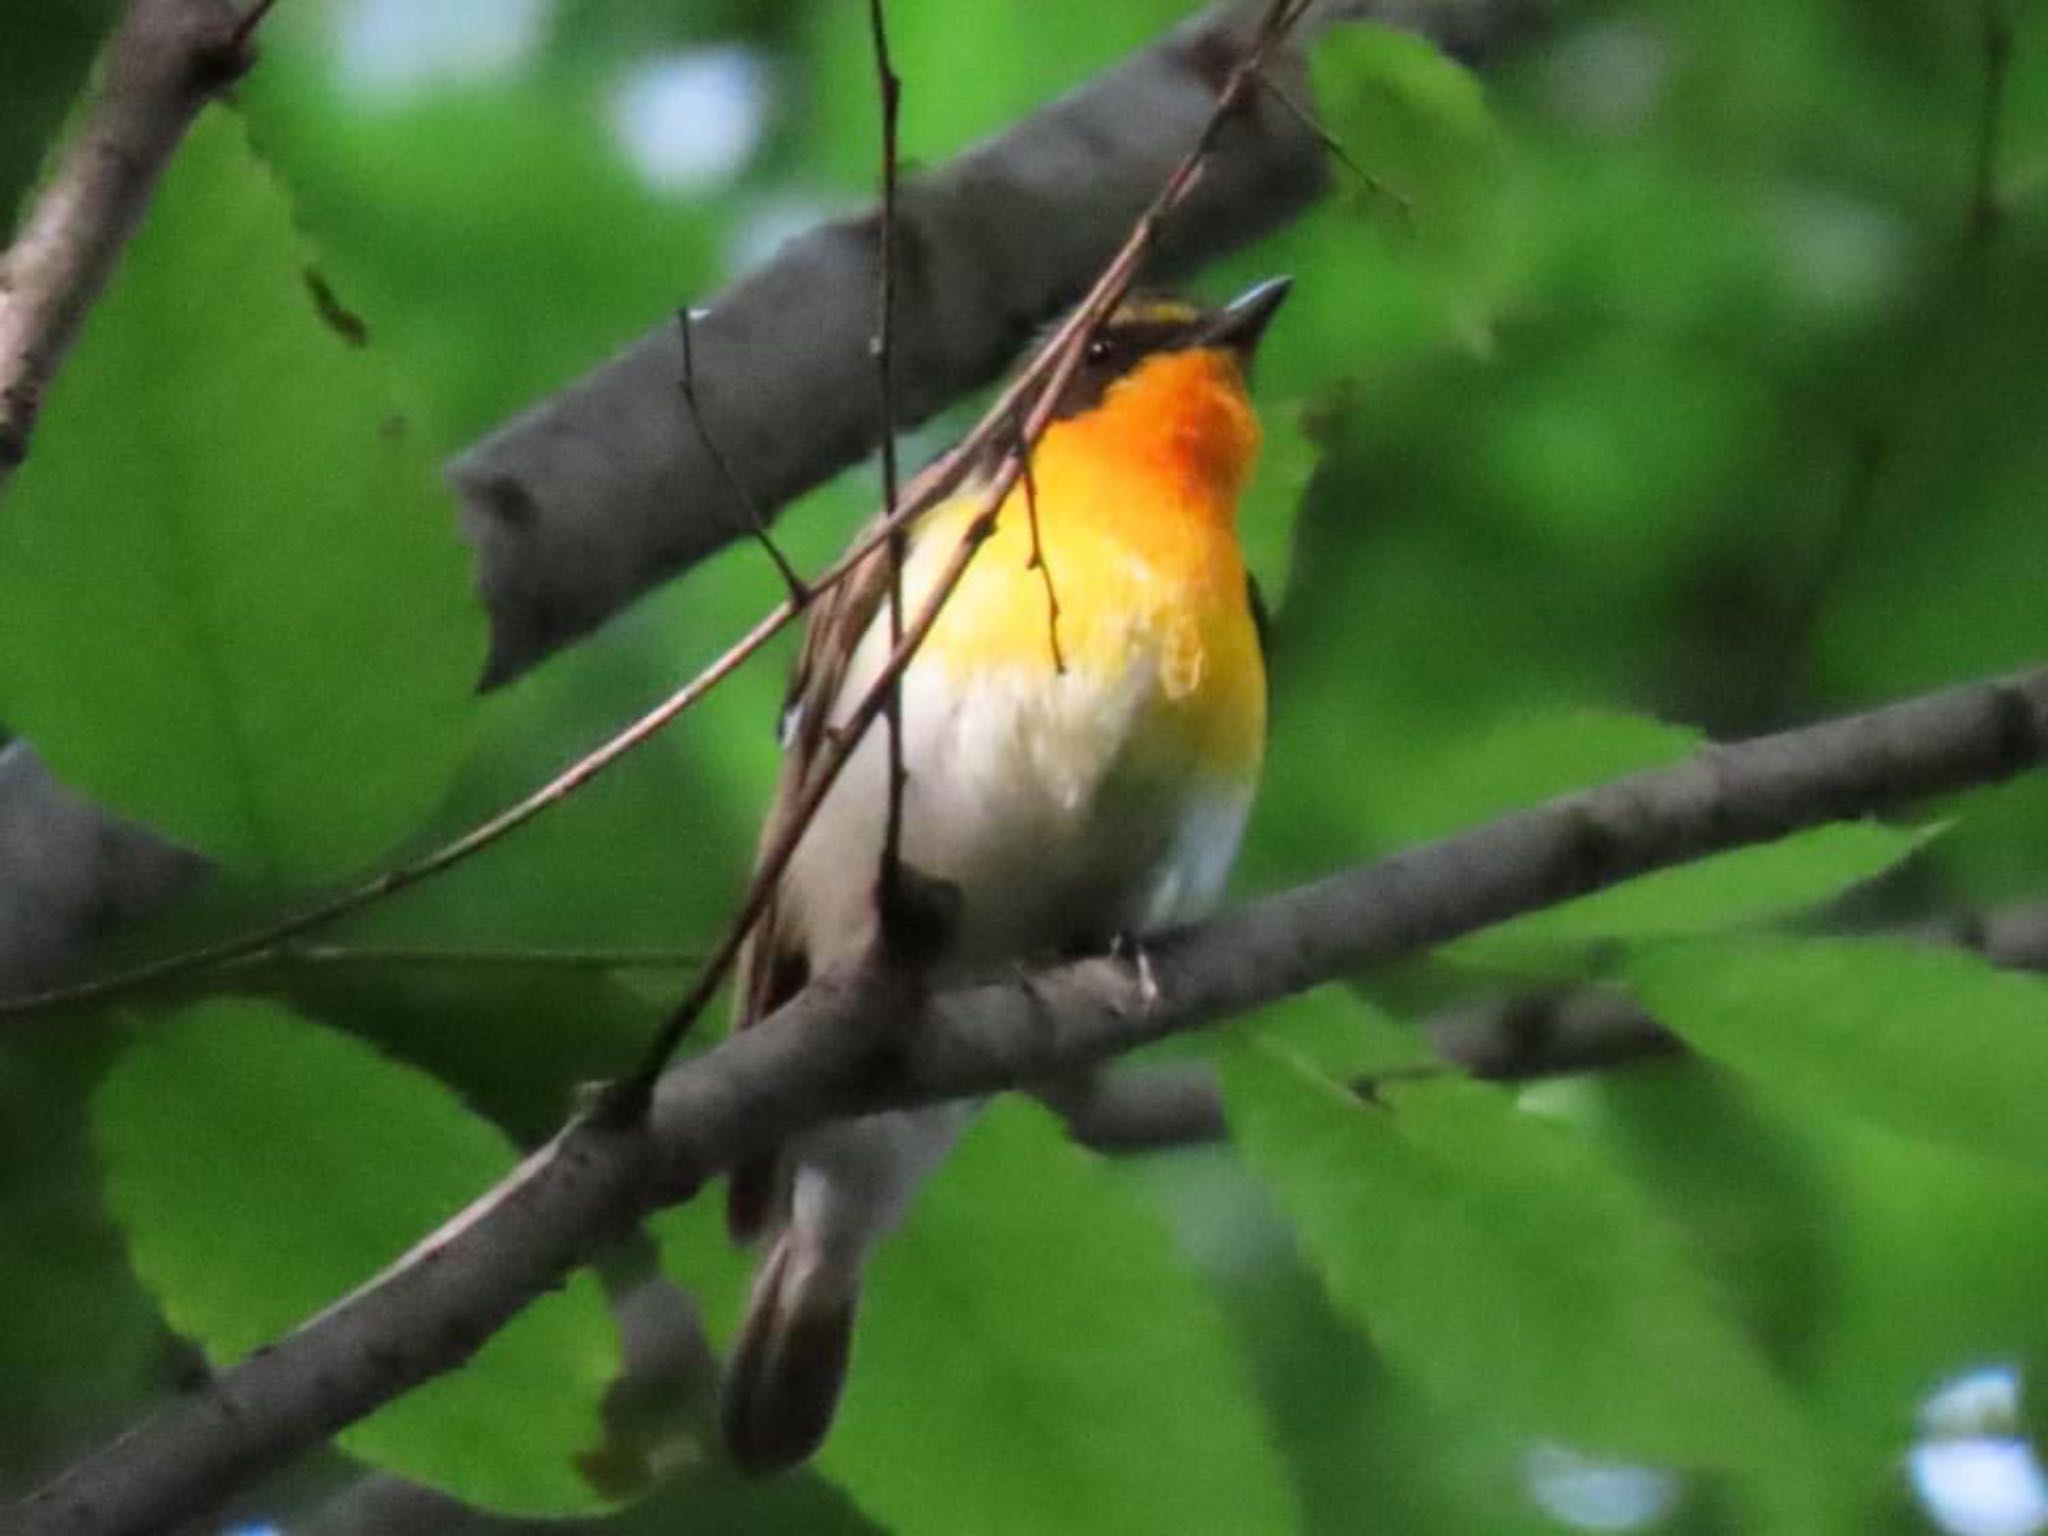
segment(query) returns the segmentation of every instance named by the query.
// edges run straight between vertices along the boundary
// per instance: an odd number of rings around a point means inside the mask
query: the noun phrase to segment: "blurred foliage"
[[[221,1366],[240,1359],[371,1278],[382,1256],[400,1252],[459,1213],[476,1193],[510,1172],[517,1155],[502,1132],[466,1112],[440,1083],[273,1006],[244,999],[221,999],[152,1022],[99,1089],[94,1108],[95,1140],[107,1174],[107,1201],[126,1231],[136,1272],[164,1301],[167,1321]],[[613,1329],[595,1278],[579,1273],[559,1294],[542,1297],[491,1339],[461,1372],[430,1382],[341,1433],[340,1445],[373,1464],[432,1483],[487,1508],[537,1516],[586,1513],[607,1503],[576,1471],[576,1460],[601,1442],[600,1402],[620,1362]]]
[[[259,880],[298,884],[360,868],[430,810],[469,735],[469,705],[485,632],[467,583],[468,560],[431,467],[292,234],[284,201],[249,154],[235,119],[215,111],[196,124],[113,291],[93,316],[0,527],[0,706],[67,782]],[[211,303],[226,277],[236,296],[231,329]],[[291,431],[248,430],[269,415],[294,424]]]
[[[689,1417],[667,1487],[614,1517],[618,1529],[1472,1531],[1940,1531],[1902,1471],[1930,1393],[1977,1366],[2048,1371],[2048,1185],[2037,1159],[2048,993],[1969,959],[1784,927],[1846,890],[1876,920],[2048,897],[2048,779],[1677,871],[1450,948],[1419,985],[1323,989],[1217,1041],[1240,1145],[1103,1163],[1019,1104],[985,1115],[877,1266],[844,1424],[814,1474],[765,1490],[735,1485]],[[1350,30],[1318,50],[1314,105],[1353,163],[1324,207],[1202,277],[1205,293],[1288,270],[1298,285],[1259,362],[1270,446],[1245,535],[1275,605],[1273,746],[1239,885],[1266,890],[1737,734],[2040,661],[2048,542],[2048,13],[2026,0],[1609,0],[1561,7],[1549,33],[1478,80],[1406,37]],[[478,633],[433,462],[872,188],[876,130],[863,6],[743,0],[293,0],[266,22],[262,67],[201,126],[52,400],[36,453],[0,512],[0,713],[82,787],[218,853],[223,872],[126,952],[217,936],[342,873],[470,827],[664,695],[780,593],[756,550],[722,555],[502,691],[469,698]],[[768,784],[783,645],[628,763],[476,862],[325,935],[339,945],[649,952],[647,964],[281,964],[237,979],[252,994],[9,1039],[0,1189],[0,1469],[23,1487],[182,1380],[192,1348],[229,1358],[375,1272],[555,1124],[577,1083],[621,1068],[734,896]],[[596,1400],[616,1348],[585,1275],[459,1374],[350,1432],[342,1448],[504,1509],[595,1507]],[[907,154],[937,162],[1105,66],[1186,8],[979,1],[893,9]],[[1636,987],[1698,1058],[1520,1091],[1433,1079],[1351,1094],[1352,1076],[1417,1068],[1416,995],[1447,1002],[1589,976]],[[42,164],[111,5],[14,6],[0,14],[0,188],[11,206]],[[699,69],[690,134],[734,146],[665,189],[628,152],[627,86],[676,63]],[[652,1224],[719,1334],[747,1270],[702,1200]],[[864,468],[784,514],[785,547],[815,568],[874,502]]]
[[[902,1232],[878,1254],[862,1316],[863,1356],[819,1465],[887,1529],[1007,1532],[1084,1529],[1113,1510],[1118,1530],[1264,1532],[1291,1528],[1293,1497],[1215,1300],[1176,1260],[1160,1223],[1097,1159],[1073,1147],[1046,1111],[1012,1101],[981,1116]],[[716,1231],[717,1211],[690,1208],[660,1222],[668,1268],[705,1302],[721,1341],[736,1327],[746,1278]],[[1145,1425],[1142,1457],[1103,1425]],[[1115,1369],[1105,1369],[1104,1340],[1115,1340]],[[899,1342],[887,1351],[864,1343],[875,1336]]]

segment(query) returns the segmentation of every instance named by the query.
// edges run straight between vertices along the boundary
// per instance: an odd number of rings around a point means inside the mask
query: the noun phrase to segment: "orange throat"
[[[1155,656],[1164,697],[1145,735],[1169,758],[1236,782],[1255,775],[1264,737],[1264,675],[1235,528],[1237,501],[1257,456],[1259,428],[1234,357],[1223,351],[1194,349],[1157,354],[1111,386],[1099,406],[1049,427],[1033,455],[1031,481],[1013,491],[923,653],[939,670],[961,679],[1022,668],[1024,675],[1054,676],[1065,690],[1114,690],[1139,656]],[[981,503],[968,491],[934,512],[920,529],[908,585],[919,591]],[[1047,586],[1059,605],[1054,622]]]
[[[1139,479],[1139,494],[1130,497],[1131,510],[1155,508],[1175,517],[1198,511],[1234,523],[1236,505],[1257,456],[1261,434],[1235,356],[1219,349],[1192,349],[1159,354],[1111,385],[1099,407],[1049,428],[1033,459],[1038,480],[1058,475],[1071,459],[1084,474]]]

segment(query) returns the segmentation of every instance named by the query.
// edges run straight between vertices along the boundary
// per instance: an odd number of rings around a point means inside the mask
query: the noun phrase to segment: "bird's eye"
[[[1090,341],[1085,354],[1088,361],[1092,363],[1104,363],[1110,359],[1114,350],[1112,343],[1106,338],[1098,335]]]

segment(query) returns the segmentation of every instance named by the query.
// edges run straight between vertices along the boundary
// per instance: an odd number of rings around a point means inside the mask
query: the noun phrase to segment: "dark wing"
[[[792,673],[782,717],[783,765],[758,844],[763,852],[783,833],[816,769],[831,717],[855,650],[888,595],[888,566],[885,553],[879,548],[817,601]],[[792,998],[811,978],[811,961],[802,937],[787,930],[772,898],[748,941],[739,961],[733,1028],[748,1028]],[[783,1198],[782,1158],[771,1151],[736,1165],[729,1176],[727,1206],[728,1229],[740,1240],[752,1240],[777,1218]]]
[[[1248,605],[1254,626],[1262,664],[1270,666],[1272,647],[1272,624],[1270,612],[1256,577],[1248,571],[1246,578]]]
[[[759,847],[764,850],[778,838],[800,801],[803,789],[817,770],[830,723],[857,646],[886,601],[889,589],[887,548],[879,544],[840,582],[816,601],[790,680],[779,725],[785,755],[776,791],[763,824]],[[788,931],[772,898],[742,952],[738,972],[733,1029],[745,1029],[781,1006],[810,981],[811,963],[802,937]],[[728,1182],[728,1228],[742,1241],[758,1235],[778,1214],[783,1198],[782,1158],[772,1152],[734,1166]],[[901,491],[901,505],[933,505],[943,494],[964,493],[983,475],[957,447],[920,471]],[[860,547],[883,522],[879,516],[864,527],[852,547]]]

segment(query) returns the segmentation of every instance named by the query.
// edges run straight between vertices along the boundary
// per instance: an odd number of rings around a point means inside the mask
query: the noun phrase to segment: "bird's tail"
[[[860,1280],[857,1258],[829,1256],[801,1224],[791,1223],[777,1235],[756,1276],[744,1324],[727,1365],[720,1403],[722,1434],[735,1466],[760,1475],[784,1470],[805,1461],[822,1443],[830,1426],[846,1377]]]

